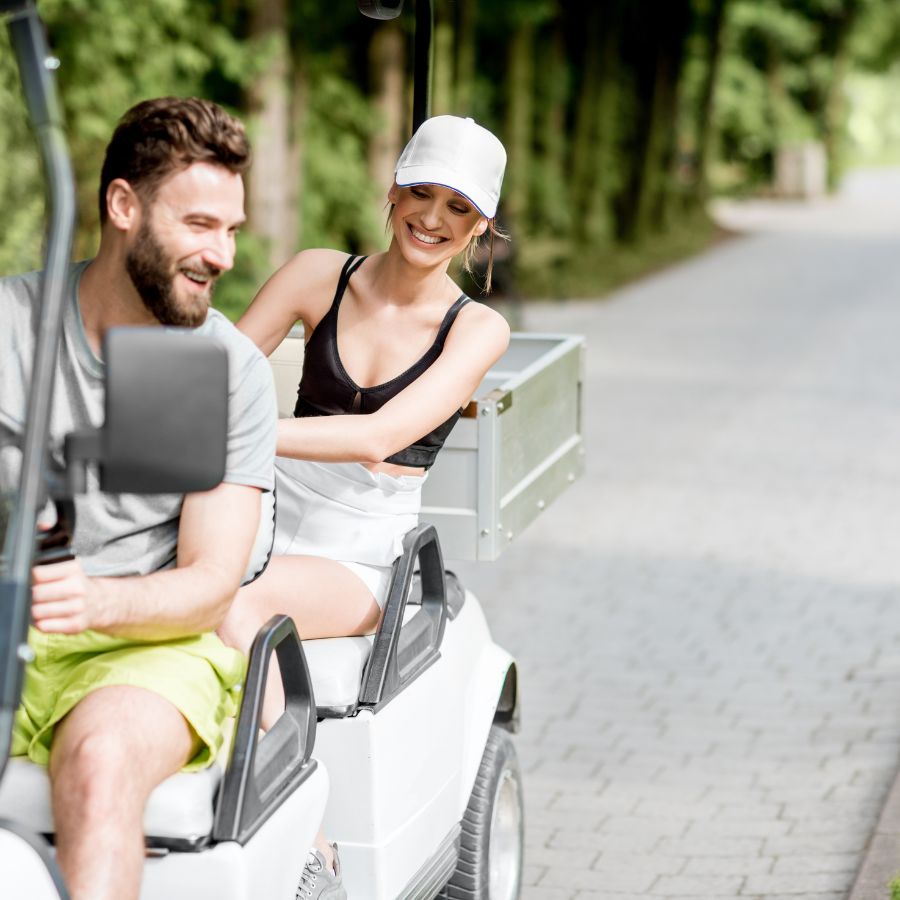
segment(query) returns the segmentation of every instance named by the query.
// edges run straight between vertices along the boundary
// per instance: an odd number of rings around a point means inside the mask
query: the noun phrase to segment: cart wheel
[[[447,900],[516,900],[519,896],[522,878],[524,827],[522,779],[514,744],[508,732],[494,724],[491,729],[469,802],[462,823],[459,860],[454,874],[438,896]]]

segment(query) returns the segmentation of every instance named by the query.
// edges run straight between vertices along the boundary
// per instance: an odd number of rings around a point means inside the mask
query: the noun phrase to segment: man
[[[138,897],[144,853],[142,819],[145,802],[156,785],[179,769],[208,765],[220,747],[222,719],[234,709],[232,693],[243,673],[243,658],[214,635],[241,581],[263,566],[269,543],[258,537],[262,494],[271,491],[277,412],[269,366],[254,345],[209,305],[217,277],[233,266],[236,232],[244,220],[242,175],[249,163],[249,148],[242,125],[214,104],[198,99],[163,98],[139,104],[124,115],[107,149],[99,192],[102,233],[96,258],[72,266],[50,427],[55,441],[72,429],[96,426],[102,418],[103,370],[100,349],[105,330],[118,325],[189,326],[224,343],[229,355],[229,417],[227,467],[224,482],[212,491],[187,495],[105,495],[94,489],[76,500],[75,559],[33,569],[33,651],[13,739],[13,752],[50,765],[57,857],[73,900],[125,900]],[[38,272],[0,280],[0,416],[13,421],[23,408],[40,291]]]

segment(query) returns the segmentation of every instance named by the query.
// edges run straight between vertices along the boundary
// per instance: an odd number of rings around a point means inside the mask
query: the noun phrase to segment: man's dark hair
[[[107,219],[106,197],[109,184],[116,178],[123,178],[145,200],[151,200],[161,182],[169,175],[200,161],[220,165],[234,173],[243,174],[250,164],[250,148],[243,124],[215,103],[197,98],[164,97],[138,103],[123,115],[108,145],[101,175],[99,191],[99,210],[101,224]]]

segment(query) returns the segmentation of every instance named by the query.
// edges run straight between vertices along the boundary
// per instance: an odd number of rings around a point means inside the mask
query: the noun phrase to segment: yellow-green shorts
[[[28,639],[36,657],[26,668],[22,701],[15,717],[11,755],[26,755],[34,762],[46,765],[49,760],[54,726],[86,696],[97,689],[115,685],[140,687],[162,696],[180,711],[203,744],[185,767],[185,771],[201,769],[212,762],[223,743],[222,727],[226,718],[235,714],[237,706],[236,698],[244,672],[244,654],[227,647],[212,633],[156,643],[139,642],[90,631],[74,635],[45,634],[31,627]]]

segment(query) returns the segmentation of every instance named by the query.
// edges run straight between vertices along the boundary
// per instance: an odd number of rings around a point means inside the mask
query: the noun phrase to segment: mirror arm
[[[69,489],[73,495],[85,493],[87,489],[87,468],[90,463],[101,463],[103,458],[102,441],[103,429],[88,429],[66,434],[64,449]]]

